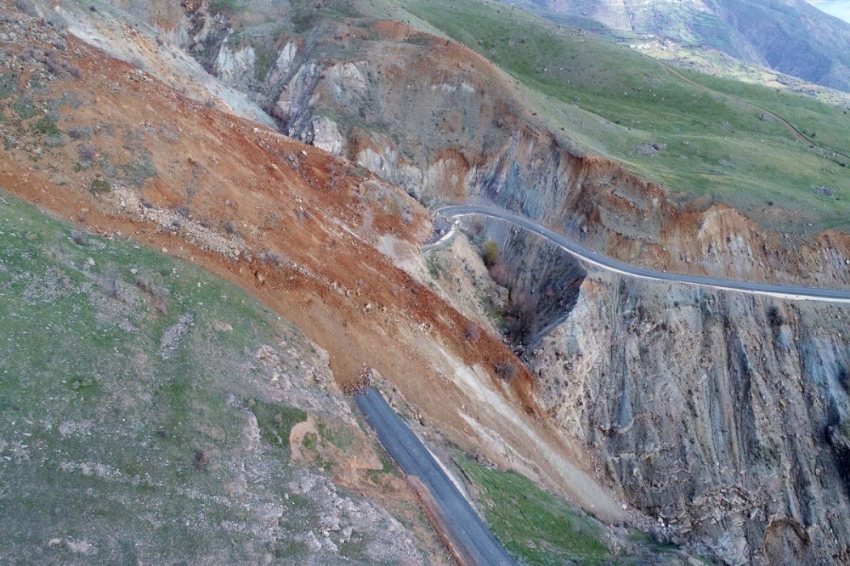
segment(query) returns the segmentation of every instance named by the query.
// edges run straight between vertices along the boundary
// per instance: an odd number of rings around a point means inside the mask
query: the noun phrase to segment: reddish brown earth
[[[518,408],[526,424],[560,454],[576,453],[551,427],[536,405],[533,379],[501,341],[482,331],[473,342],[465,337],[470,322],[372,246],[380,238],[393,237],[398,254],[413,254],[432,231],[428,212],[398,188],[359,172],[347,162],[189,99],[142,72],[68,36],[64,52],[32,40],[28,48],[45,49],[55,61],[80,69],[79,76],[51,77],[40,63],[17,61],[17,87],[33,96],[35,107],[63,97],[75,103],[60,107],[58,126],[64,133],[91,127],[91,138],[76,139],[64,134],[65,146],[50,148],[32,128],[39,116],[20,122],[16,147],[0,153],[0,186],[64,218],[108,237],[127,237],[195,263],[247,289],[274,312],[294,323],[329,354],[330,366],[341,387],[356,379],[365,367],[375,368],[400,393],[445,431],[450,439],[469,450],[484,451],[459,408],[498,434],[541,474],[541,479],[560,491],[570,490],[550,464],[516,427],[479,408],[451,381],[455,363],[481,368],[509,404]],[[226,238],[233,237],[244,241],[244,254],[237,260],[190,243],[189,228],[158,225],[123,203],[124,195],[138,195],[150,211],[168,211],[180,207],[188,224],[204,225]],[[110,193],[94,194],[89,190],[95,178],[114,181],[115,171],[147,154],[157,174],[137,188],[116,185]],[[516,365],[516,377],[507,384],[495,374],[494,366],[507,363]],[[92,167],[80,170],[80,147],[90,146],[97,154]],[[591,459],[578,456],[579,468],[592,475]],[[26,49],[19,42],[0,46],[15,55]],[[46,86],[40,93],[26,87],[35,77]],[[511,463],[496,452],[487,455],[506,466]]]

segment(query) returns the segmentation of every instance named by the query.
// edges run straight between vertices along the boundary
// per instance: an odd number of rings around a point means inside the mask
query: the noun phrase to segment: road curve
[[[466,564],[485,566],[517,566],[512,559],[422,443],[394,412],[377,390],[370,386],[354,394],[354,400],[372,428],[376,431],[381,444],[406,475],[416,477],[429,492],[440,509],[447,531],[441,534],[447,538]]]
[[[472,215],[479,215],[503,220],[535,233],[549,240],[577,258],[589,264],[608,271],[631,277],[662,282],[685,284],[721,290],[793,300],[802,300],[850,304],[850,291],[810,287],[767,284],[684,274],[667,273],[635,266],[612,259],[587,249],[564,236],[539,225],[527,217],[495,207],[472,205],[443,206],[434,212],[435,216],[449,219]]]

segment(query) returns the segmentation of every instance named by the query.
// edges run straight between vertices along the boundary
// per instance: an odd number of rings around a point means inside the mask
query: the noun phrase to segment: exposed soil
[[[68,36],[66,50],[58,51],[38,38],[38,24],[33,24],[33,36],[0,45],[11,57],[29,49],[48,51],[55,58],[80,69],[80,77],[56,77],[35,61],[14,58],[17,92],[32,93],[36,108],[61,99],[73,101],[59,106],[57,126],[62,132],[91,131],[83,140],[63,135],[64,145],[49,148],[26,120],[15,133],[18,143],[0,156],[0,185],[24,198],[92,230],[111,237],[127,237],[198,264],[246,288],[279,315],[293,322],[329,353],[329,364],[339,385],[357,377],[365,365],[376,369],[431,419],[444,425],[452,440],[469,449],[478,447],[477,432],[469,423],[470,417],[518,453],[487,453],[493,460],[509,466],[518,458],[537,471],[539,478],[563,493],[571,493],[591,507],[597,505],[567,485],[550,454],[566,454],[589,478],[595,473],[579,449],[567,446],[540,416],[531,375],[518,363],[516,378],[506,384],[493,370],[499,363],[513,363],[514,356],[502,342],[483,332],[473,345],[463,334],[471,323],[373,247],[380,239],[393,238],[412,244],[426,239],[432,230],[427,212],[398,188],[358,172],[344,161],[189,99],[136,68],[112,58]],[[498,396],[524,425],[518,428],[497,411],[487,409],[457,386],[456,367],[468,367],[484,389]],[[195,225],[215,232],[226,241],[239,243],[238,254],[229,247],[227,253],[196,237]],[[97,162],[84,169],[78,166],[82,145],[93,146]],[[121,200],[124,189],[135,192],[147,212],[142,213]],[[173,211],[186,219],[164,227],[156,211]],[[93,194],[91,187],[101,179],[122,190]],[[145,158],[153,174],[139,180],[131,175]],[[600,515],[617,515],[615,504],[599,500]],[[38,94],[25,86],[35,80],[45,84]],[[528,433],[539,440],[528,442]]]

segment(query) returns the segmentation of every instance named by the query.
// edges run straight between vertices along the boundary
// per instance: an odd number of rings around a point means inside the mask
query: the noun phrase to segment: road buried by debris
[[[395,413],[376,389],[370,385],[354,394],[355,402],[377,434],[380,441],[390,456],[408,477],[411,484],[425,506],[435,527],[449,549],[461,565],[514,566],[514,562],[423,444]]]

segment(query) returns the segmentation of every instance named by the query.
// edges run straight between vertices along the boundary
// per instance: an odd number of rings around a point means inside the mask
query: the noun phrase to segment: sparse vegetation
[[[592,564],[608,564],[616,562],[604,542],[602,529],[589,518],[572,509],[562,500],[540,489],[525,477],[515,473],[494,470],[461,455],[454,459],[465,475],[478,489],[480,506],[488,523],[496,536],[513,556],[525,564],[532,566],[552,566],[567,563]]]
[[[138,187],[142,187],[147,179],[153,178],[157,176],[157,172],[150,155],[147,151],[142,151],[138,157],[129,163],[122,166],[124,180],[130,185]]]
[[[69,237],[76,244],[80,246],[87,246],[87,239],[84,232],[77,230],[71,230]]]
[[[15,0],[14,5],[16,9],[32,17],[36,17],[37,13],[33,5],[27,0]]]
[[[111,191],[111,185],[107,180],[96,178],[92,180],[90,187],[90,192],[93,194],[98,194],[107,193]]]
[[[50,119],[48,116],[44,116],[37,121],[33,127],[33,133],[40,135],[61,135],[62,133],[55,121]]]
[[[80,162],[90,164],[94,162],[96,155],[96,151],[94,147],[87,145],[81,145],[78,149],[78,155]]]
[[[446,267],[436,254],[432,254],[427,257],[426,261],[429,273],[430,276],[435,279],[440,279],[444,278],[448,279],[452,276]]]
[[[238,12],[241,8],[237,0],[211,0],[209,4],[209,10],[214,14],[225,10],[234,13]]]
[[[307,415],[304,411],[278,404],[259,401],[254,401],[251,405],[251,411],[255,416],[260,429],[261,438],[268,446],[283,450],[288,454],[290,450],[289,435],[292,428],[297,423],[305,420]]]
[[[68,130],[68,136],[75,140],[86,139],[92,137],[92,130],[90,127],[86,127],[74,126]]]
[[[525,345],[532,337],[536,321],[535,318],[535,306],[533,301],[527,297],[521,297],[513,299],[505,315],[505,330],[507,335],[512,343]]]
[[[258,255],[258,259],[263,263],[267,263],[278,266],[284,262],[284,259],[282,255],[276,252],[269,250],[265,250]]]
[[[491,268],[501,261],[501,256],[497,242],[489,240],[482,246],[482,258],[486,267]]]
[[[510,279],[510,271],[506,264],[500,258],[499,262],[489,268],[488,272],[492,280],[498,285],[504,287],[508,286]]]
[[[273,400],[282,393],[270,380],[276,370],[288,380],[286,397],[321,406],[329,393],[303,378],[305,364],[317,363],[308,343],[294,328],[274,317],[239,289],[194,267],[120,239],[108,240],[71,229],[5,193],[0,193],[0,321],[0,411],[0,457],[4,461],[0,482],[0,522],[3,556],[25,556],[36,562],[135,563],[142,559],[156,563],[260,563],[268,556],[301,564],[304,555],[316,555],[303,541],[328,512],[319,495],[329,484],[347,503],[371,514],[373,524],[358,527],[354,543],[341,543],[339,533],[334,533],[341,559],[361,562],[364,545],[381,536],[391,540],[386,519],[309,466],[292,467],[288,439],[292,425],[306,418],[307,412]],[[162,337],[181,320],[191,321],[177,337],[169,356],[162,356]],[[165,297],[171,314],[157,312],[153,296]],[[274,357],[271,366],[255,354],[260,347]],[[254,446],[251,432],[254,419],[259,427],[259,445]],[[268,511],[277,512],[273,529],[266,528]],[[300,490],[299,484],[322,487],[320,491]],[[282,353],[287,351],[299,353],[297,360]],[[282,345],[278,352],[263,344]],[[228,331],[216,330],[226,320]]]

